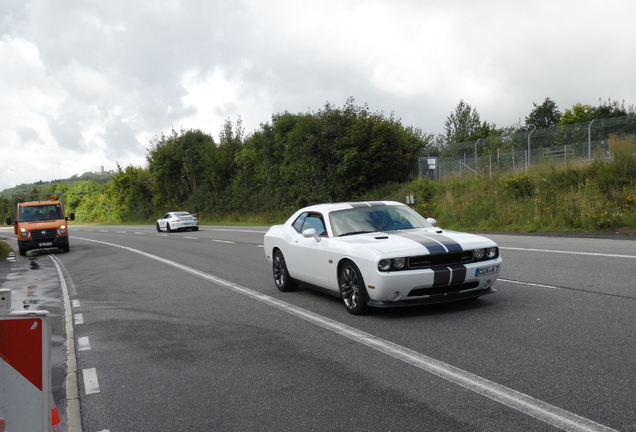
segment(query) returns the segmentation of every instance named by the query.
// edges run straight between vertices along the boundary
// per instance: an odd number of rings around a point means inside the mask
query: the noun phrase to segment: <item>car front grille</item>
[[[57,228],[51,228],[49,229],[39,229],[31,230],[31,237],[34,241],[41,242],[49,242],[55,240],[57,233]]]
[[[409,292],[408,297],[412,297],[428,295],[444,294],[451,293],[477,288],[479,285],[479,281],[474,281],[465,283],[453,285],[432,287],[420,288],[415,288]]]
[[[454,252],[441,254],[417,256],[408,258],[408,269],[415,269],[430,268],[440,266],[448,266],[468,263],[473,261],[473,250],[468,250],[466,251]]]

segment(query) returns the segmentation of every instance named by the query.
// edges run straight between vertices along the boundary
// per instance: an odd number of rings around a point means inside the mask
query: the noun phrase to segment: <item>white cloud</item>
[[[316,0],[232,1],[228,0],[114,1],[51,2],[44,0],[28,0],[0,4],[0,128],[0,153],[0,190],[21,183],[65,177],[119,165],[144,165],[149,140],[173,128],[196,128],[217,136],[224,121],[241,119],[248,134],[276,113],[320,110],[327,101],[340,107],[350,97],[374,111],[392,112],[405,123],[429,133],[441,133],[445,119],[461,99],[475,107],[483,120],[509,127],[530,113],[533,103],[551,97],[563,111],[578,102],[594,105],[609,98],[636,105],[636,85],[631,76],[636,60],[631,54],[632,25],[636,4],[626,0],[609,0],[601,3],[588,0],[541,0],[534,2],[448,0],[444,2],[403,0],[393,2]],[[29,164],[14,164],[17,155],[24,155]]]

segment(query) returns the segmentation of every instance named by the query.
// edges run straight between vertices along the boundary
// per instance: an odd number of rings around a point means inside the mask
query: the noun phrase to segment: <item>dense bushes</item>
[[[107,184],[99,184],[92,180],[78,181],[70,186],[63,182],[32,192],[65,192],[67,211],[75,211],[79,222],[118,223],[151,223],[165,211],[182,209],[197,213],[203,222],[272,224],[283,220],[299,207],[318,202],[391,199],[403,202],[408,194],[416,195],[416,208],[421,214],[437,218],[441,227],[463,230],[557,231],[636,230],[636,146],[632,138],[610,137],[611,158],[582,163],[571,163],[559,168],[550,165],[533,167],[527,172],[496,173],[491,177],[454,178],[441,183],[409,178],[419,150],[429,144],[419,131],[403,127],[398,121],[353,105],[351,100],[342,110],[328,105],[320,112],[309,114],[279,114],[245,140],[239,121],[235,129],[229,121],[225,124],[218,143],[210,136],[198,130],[173,131],[153,141],[147,155],[148,167],[120,167]],[[0,210],[8,214],[9,202],[0,198]]]
[[[437,218],[443,227],[466,230],[540,231],[576,231],[625,230],[636,233],[636,146],[632,140],[613,136],[610,143],[612,154],[611,160],[598,159],[592,162],[558,168],[551,166],[533,168],[526,173],[495,175],[491,178],[475,177],[467,179],[451,179],[439,184],[416,182],[401,186],[390,194],[395,199],[403,200],[402,196],[408,193],[422,194],[426,199],[418,199],[417,209],[423,214]]]

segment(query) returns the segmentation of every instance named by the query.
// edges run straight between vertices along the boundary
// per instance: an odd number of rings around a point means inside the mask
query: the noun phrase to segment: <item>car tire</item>
[[[339,272],[338,279],[339,287],[343,303],[348,312],[354,315],[361,315],[368,311],[366,288],[361,274],[357,266],[352,261],[346,261],[341,267]]]
[[[156,225],[156,228],[157,232],[162,232],[162,230],[158,222]]]
[[[167,223],[166,226],[166,230],[168,233],[172,232],[172,230],[169,223]]]
[[[278,289],[283,292],[287,292],[295,290],[298,286],[297,282],[290,277],[286,264],[284,257],[281,251],[277,249],[273,254],[273,266],[272,264],[273,271],[273,275],[275,284]]]
[[[199,227],[196,227],[192,228],[192,231],[198,231],[199,229]]]

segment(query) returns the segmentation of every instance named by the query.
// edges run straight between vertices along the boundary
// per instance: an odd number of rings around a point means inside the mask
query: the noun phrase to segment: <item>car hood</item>
[[[380,254],[392,254],[417,255],[443,253],[479,248],[497,246],[492,240],[482,236],[467,233],[445,230],[437,228],[422,228],[414,229],[371,233],[345,237],[340,238],[347,243],[362,245],[376,249]]]
[[[62,219],[53,219],[46,221],[37,221],[19,222],[23,227],[29,230],[56,228],[61,224],[65,224],[65,221]]]

